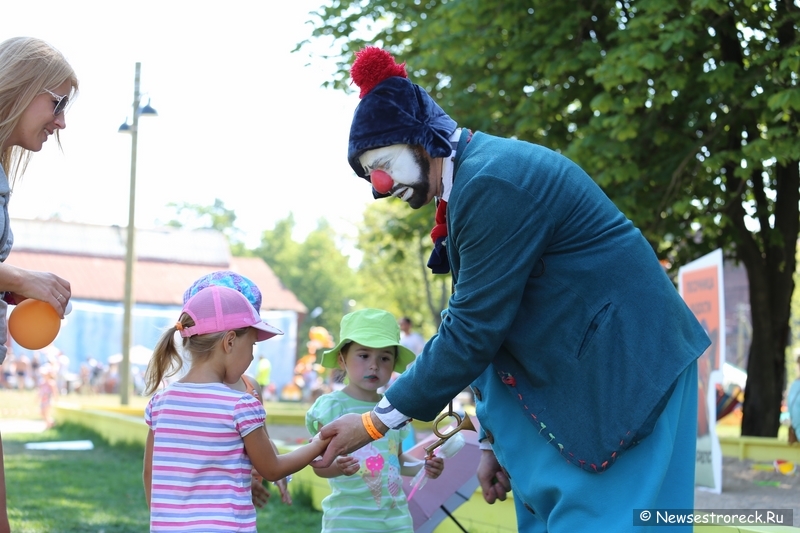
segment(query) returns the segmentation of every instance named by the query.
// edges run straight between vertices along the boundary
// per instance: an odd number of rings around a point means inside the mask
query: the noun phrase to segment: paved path
[[[718,494],[698,489],[695,492],[695,509],[793,509],[794,525],[800,527],[800,464],[793,475],[785,475],[769,468],[769,462],[740,461],[736,458],[723,457],[722,493]]]
[[[43,432],[46,428],[46,423],[42,420],[18,419],[0,419],[0,434],[17,433],[36,433]]]

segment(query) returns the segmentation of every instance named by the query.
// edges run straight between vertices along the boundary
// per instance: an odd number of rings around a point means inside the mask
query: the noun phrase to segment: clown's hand
[[[477,473],[477,477],[480,483],[485,501],[490,504],[494,504],[496,500],[505,501],[507,497],[507,493],[511,491],[510,482],[508,476],[498,462],[494,454],[491,450],[483,450]]]
[[[311,466],[315,468],[325,468],[331,465],[338,456],[346,455],[364,446],[373,440],[367,432],[362,422],[361,415],[350,413],[343,416],[324,426],[320,429],[319,436],[322,440],[331,439],[322,457],[311,462]]]

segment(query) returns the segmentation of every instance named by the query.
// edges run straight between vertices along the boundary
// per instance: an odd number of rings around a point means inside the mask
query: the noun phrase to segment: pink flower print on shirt
[[[382,471],[384,464],[384,460],[377,448],[369,444],[354,452],[352,456],[358,459],[361,465],[358,474],[367,485],[378,507],[381,505],[382,493]]]
[[[384,458],[379,454],[366,458],[365,464],[367,468],[374,477],[377,472],[378,474],[382,470],[384,463]]]
[[[362,478],[366,483],[370,490],[377,505],[380,506],[382,491],[382,479],[381,472],[383,467],[384,461],[383,457],[379,454],[369,457],[365,460],[365,464],[370,474],[371,475],[363,475]]]

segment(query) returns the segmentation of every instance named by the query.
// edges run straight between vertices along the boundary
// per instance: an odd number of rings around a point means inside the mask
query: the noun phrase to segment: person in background
[[[427,265],[436,273],[451,272],[454,290],[436,335],[364,420],[356,414],[344,415],[321,429],[321,436],[332,439],[319,467],[372,441],[369,423],[380,432],[406,425],[410,419],[431,421],[468,385],[474,392],[482,449],[477,476],[487,503],[505,499],[512,488],[519,532],[568,533],[593,529],[618,532],[643,530],[634,523],[632,509],[693,508],[697,422],[697,360],[711,342],[658,261],[651,245],[582,168],[554,150],[516,139],[502,138],[457,125],[422,87],[409,81],[405,67],[384,50],[368,47],[358,52],[350,74],[362,97],[352,117],[347,158],[356,175],[370,182],[375,197],[396,197],[415,209],[436,201],[437,207],[431,235],[435,249]],[[670,526],[653,528],[666,533]]]
[[[252,500],[254,505],[259,508],[263,508],[269,501],[271,497],[271,493],[268,488],[267,483],[254,467],[251,471],[251,484]],[[229,385],[232,389],[249,394],[261,402],[262,406],[264,402],[262,388],[254,378],[248,375],[243,374],[240,380],[232,385]],[[292,505],[292,499],[288,487],[288,482],[292,480],[290,475],[273,482],[279,489],[282,502],[287,505]],[[276,454],[280,453],[277,447],[271,439],[270,441]]]
[[[17,384],[17,389],[21,391],[28,389],[28,384],[30,364],[30,359],[24,352],[17,357],[15,368]]]
[[[411,350],[415,355],[419,355],[423,350],[425,345],[425,341],[421,334],[413,330],[413,326],[410,317],[405,316],[400,319],[399,324],[401,332],[400,335],[400,340],[401,344]]]
[[[13,184],[22,177],[32,153],[40,151],[47,140],[52,136],[59,141],[59,131],[66,127],[65,115],[69,104],[77,94],[78,80],[74,71],[61,52],[41,39],[29,37],[14,37],[0,43],[0,210],[0,343],[0,363],[5,358],[7,350],[7,305],[19,303],[29,297],[49,303],[62,318],[71,294],[70,282],[52,273],[27,270],[5,264],[14,241],[10,226],[9,203]],[[2,459],[2,443],[0,439],[0,533],[9,531],[4,470]]]
[[[50,363],[46,363],[41,366],[38,381],[38,390],[40,401],[40,408],[42,417],[46,424],[46,428],[49,429],[53,427],[55,422],[52,413],[52,403],[59,393],[59,389],[56,377],[57,373],[56,368]]]
[[[272,366],[270,360],[265,356],[261,354],[256,371],[256,380],[262,391],[267,395],[271,381],[271,374]]]
[[[792,383],[787,394],[787,407],[790,422],[788,442],[791,444],[797,443],[800,436],[800,355],[796,355],[796,369],[797,377]]]

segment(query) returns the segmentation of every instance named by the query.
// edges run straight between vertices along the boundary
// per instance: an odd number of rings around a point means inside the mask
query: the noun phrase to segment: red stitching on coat
[[[547,427],[544,423],[539,421],[537,416],[533,413],[529,411],[530,409],[524,401],[522,394],[517,391],[517,396],[523,407],[540,426],[538,433],[541,434]],[[516,379],[510,374],[498,371],[501,381],[508,386],[516,388]],[[615,461],[619,450],[611,452],[611,460],[604,461],[601,465],[603,471],[606,470],[609,463]],[[566,451],[570,458],[566,462],[575,464],[576,460],[572,452]],[[576,459],[580,468],[585,470],[586,460]],[[564,444],[557,443],[560,454],[564,457]],[[591,463],[589,464],[596,473],[601,473],[595,464]],[[548,443],[552,442],[556,438],[552,433],[548,433],[549,438]],[[625,441],[621,438],[619,446],[622,447]],[[626,436],[632,434],[628,430]]]

